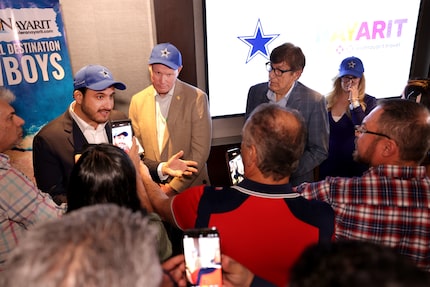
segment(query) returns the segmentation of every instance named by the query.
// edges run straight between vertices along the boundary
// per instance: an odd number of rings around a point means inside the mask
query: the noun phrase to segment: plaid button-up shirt
[[[399,252],[413,260],[417,265],[425,270],[430,272],[430,178],[426,176],[425,168],[423,166],[417,167],[406,167],[390,165],[382,165],[370,169],[361,177],[348,178],[328,177],[324,180],[319,182],[302,184],[295,189],[306,198],[318,199],[329,203],[335,211],[336,220],[335,231],[336,240],[346,239],[363,240],[379,243],[395,248]]]
[[[15,247],[25,231],[32,225],[41,221],[59,217],[64,213],[65,206],[57,206],[47,194],[45,195],[40,192],[31,180],[18,170],[12,167],[8,156],[0,153],[0,271],[8,253]]]

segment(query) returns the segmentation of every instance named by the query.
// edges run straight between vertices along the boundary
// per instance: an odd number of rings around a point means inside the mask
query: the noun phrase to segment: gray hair
[[[259,105],[252,113],[246,122],[242,134],[243,138],[242,142],[247,146],[254,145],[256,148],[258,164],[258,168],[265,177],[271,177],[275,180],[279,180],[289,175],[296,170],[299,161],[304,151],[306,135],[306,129],[303,118],[297,110],[292,109],[269,103],[265,103]]]
[[[14,102],[16,98],[13,92],[10,90],[4,87],[0,87],[0,100],[2,100],[10,104],[10,103]]]
[[[26,236],[10,254],[0,280],[0,286],[31,287],[76,287],[80,286],[93,287],[136,286],[158,287],[161,282],[162,274],[156,249],[156,231],[140,213],[112,204],[101,204],[82,208],[67,214],[60,219],[47,222],[37,225],[27,232]]]

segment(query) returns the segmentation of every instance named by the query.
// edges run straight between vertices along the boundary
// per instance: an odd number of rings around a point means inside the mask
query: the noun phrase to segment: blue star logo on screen
[[[281,34],[264,34],[260,19],[258,19],[257,25],[253,36],[238,36],[239,39],[250,47],[248,55],[246,62],[247,63],[252,60],[255,56],[259,54],[268,59],[269,59],[268,45]]]

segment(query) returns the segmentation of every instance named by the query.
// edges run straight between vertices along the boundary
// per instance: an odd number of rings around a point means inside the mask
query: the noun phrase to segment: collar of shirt
[[[9,156],[3,153],[0,153],[0,169],[2,169],[6,170],[10,169],[11,165],[10,164],[10,160]]]
[[[176,82],[175,82],[172,87],[166,95],[170,96],[171,97],[173,96],[176,84]],[[155,96],[157,97],[155,98],[161,98],[161,96],[159,94],[155,89],[154,87],[155,92],[154,95]]]
[[[95,129],[90,125],[78,116],[74,111],[75,101],[74,101],[70,104],[69,108],[69,112],[71,116],[77,124],[80,129],[90,144],[102,143],[102,142],[106,143],[108,142],[107,137],[107,135],[105,131],[106,122],[102,124],[98,124],[97,128]]]
[[[155,100],[158,105],[160,113],[165,118],[163,119],[167,119],[169,109],[172,99],[173,95],[170,90],[169,93],[163,97],[162,97],[157,93],[155,97]]]
[[[265,184],[254,181],[247,178],[246,178],[236,186],[244,188],[248,190],[251,190],[256,193],[271,195],[284,195],[286,194],[295,193],[292,188],[291,184],[290,183],[284,184],[272,184],[274,185]]]
[[[394,178],[409,179],[414,178],[418,179],[427,177],[426,170],[424,166],[409,166],[387,165],[379,165],[379,166],[368,168],[370,169],[363,174],[376,174],[377,176],[384,177]]]
[[[296,85],[296,81],[295,81],[289,90],[284,96],[283,98],[282,98],[278,101],[276,101],[276,95],[273,91],[269,89],[267,93],[267,98],[268,98],[270,102],[275,103],[281,106],[286,106],[288,99],[292,91]]]
[[[166,97],[161,97],[157,91],[155,91],[155,99],[159,106],[161,114],[162,114],[165,119],[167,119],[168,112],[173,95],[175,87],[175,83],[173,86],[165,96]]]

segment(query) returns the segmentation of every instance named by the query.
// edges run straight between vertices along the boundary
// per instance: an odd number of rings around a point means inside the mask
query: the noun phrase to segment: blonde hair
[[[341,84],[341,77],[337,76],[333,79],[333,88],[326,97],[327,105],[327,110],[330,111],[341,95],[342,95],[343,91]],[[358,86],[358,94],[359,94],[358,98],[360,105],[361,106],[364,111],[366,107],[365,101],[364,103],[365,91],[365,81],[366,83],[364,73],[360,79]],[[347,112],[348,116],[350,116],[350,112],[348,108]]]

